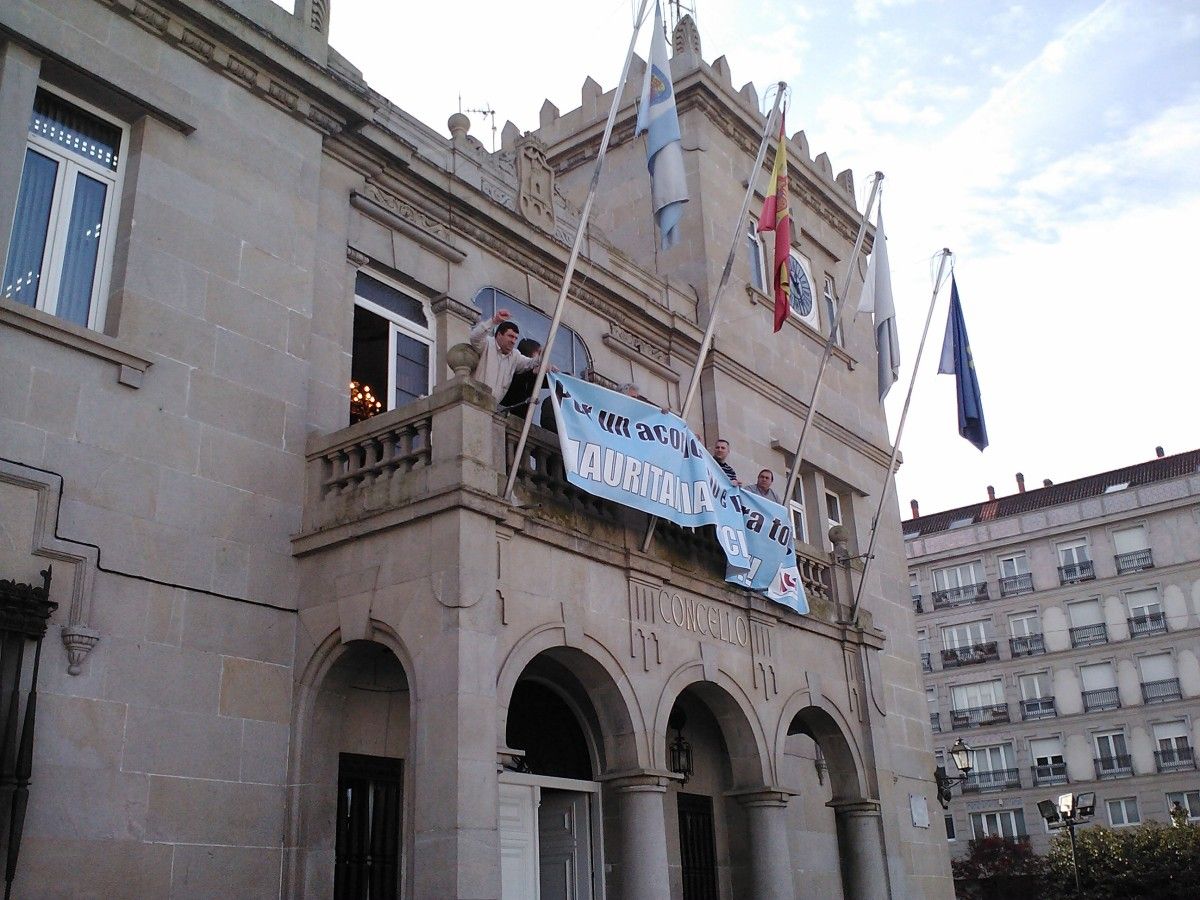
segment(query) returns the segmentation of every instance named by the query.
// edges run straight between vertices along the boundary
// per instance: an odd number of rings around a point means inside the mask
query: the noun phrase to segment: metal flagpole
[[[770,139],[774,131],[783,95],[787,87],[786,82],[778,82],[776,98],[766,123],[758,152],[753,164],[739,215],[735,223],[729,252],[710,308],[708,324],[701,342],[693,372],[679,414],[680,418],[686,420],[697,390],[702,369],[714,338],[718,305],[730,278],[738,247],[743,238],[743,229]],[[651,516],[642,547],[643,552],[647,552],[656,527],[657,517]]]
[[[876,539],[877,529],[888,491],[914,389],[918,369],[922,356],[937,299],[942,283],[942,277],[947,260],[952,252],[945,247],[941,252],[941,257],[923,330],[895,438],[879,495],[879,501],[871,526],[869,543],[864,559],[864,563],[854,601],[847,622],[854,623],[866,581],[866,577],[873,554]]]
[[[587,197],[581,211],[580,219],[564,275],[563,280],[531,394],[535,399],[543,386],[545,375],[549,368],[553,344],[560,322],[582,244],[595,195],[634,53],[635,44],[649,4],[649,0],[641,0],[625,60],[606,123]],[[532,400],[527,409],[521,433],[515,450],[503,496],[507,500],[511,500],[524,451],[538,404]]]
[[[847,299],[839,306],[836,322],[830,329],[808,405],[808,409],[798,441],[783,501],[789,512],[793,536],[797,534],[794,511],[791,502],[798,477],[807,435],[817,412],[817,404],[826,368],[832,356],[837,336],[841,331],[847,308],[852,305],[849,301],[849,287],[855,265],[862,247],[871,213],[884,175],[876,170],[872,188],[852,252],[847,259],[843,290],[838,293]]]

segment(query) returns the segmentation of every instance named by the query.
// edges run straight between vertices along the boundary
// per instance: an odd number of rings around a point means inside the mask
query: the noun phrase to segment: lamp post
[[[956,768],[961,774],[955,777],[948,776],[944,766],[936,766],[935,771],[935,780],[937,788],[939,801],[943,809],[948,809],[949,803],[952,797],[952,787],[966,782],[973,767],[973,755],[975,751],[959,737],[950,749],[950,756]]]
[[[1095,809],[1095,792],[1084,792],[1077,794],[1065,794],[1058,796],[1057,801],[1050,799],[1039,801],[1038,806],[1039,813],[1046,822],[1048,828],[1052,830],[1067,828],[1069,836],[1076,893],[1081,894],[1081,886],[1076,854],[1076,844],[1075,829],[1077,825],[1084,824],[1093,817]]]

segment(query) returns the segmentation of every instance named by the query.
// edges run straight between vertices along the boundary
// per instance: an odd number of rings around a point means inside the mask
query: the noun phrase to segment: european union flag
[[[988,446],[988,441],[978,379],[970,347],[956,284],[952,275],[951,303],[938,373],[956,375],[959,434],[981,451]]]

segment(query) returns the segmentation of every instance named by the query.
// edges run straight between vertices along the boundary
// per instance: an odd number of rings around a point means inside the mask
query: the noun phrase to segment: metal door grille
[[[678,797],[678,808],[683,900],[719,900],[713,818],[712,797],[680,793]]]
[[[403,760],[343,753],[339,757],[338,799],[334,898],[338,900],[392,900],[399,896],[400,852]]]

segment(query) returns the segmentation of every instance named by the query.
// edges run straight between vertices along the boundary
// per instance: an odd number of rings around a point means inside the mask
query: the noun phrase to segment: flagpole
[[[679,414],[680,418],[686,420],[697,390],[702,370],[714,338],[717,321],[717,308],[729,280],[739,244],[743,238],[742,232],[754,193],[758,174],[761,169],[787,85],[782,81],[778,83],[776,97],[771,111],[767,118],[759,149],[750,172],[747,187],[739,214],[735,223],[729,252],[709,312],[709,320],[698,351],[695,366]],[[642,551],[647,553],[659,518],[651,515],[642,545]]]
[[[864,559],[864,563],[854,601],[847,622],[854,623],[866,581],[866,577],[873,555],[879,521],[892,479],[893,470],[898,456],[901,439],[914,390],[918,370],[942,282],[942,277],[947,260],[952,253],[947,247],[941,251],[941,257],[923,330],[895,438],[879,495],[879,500],[871,526],[869,543]]]
[[[852,252],[847,259],[842,295],[846,298],[839,306],[835,323],[830,329],[808,404],[807,411],[798,441],[785,491],[783,501],[789,512],[793,536],[797,535],[795,516],[791,501],[798,478],[807,436],[817,411],[817,404],[827,366],[832,357],[837,335],[842,332],[844,318],[848,307],[858,305],[849,303],[849,288],[854,268],[863,244],[871,213],[884,175],[877,171],[874,176],[873,184]],[[881,235],[876,235],[876,240],[881,239]]]
[[[626,56],[610,109],[586,199],[583,206],[547,337],[542,349],[541,360],[530,397],[536,398],[540,392],[550,365],[551,353],[585,234],[586,228],[630,68],[638,35],[645,18],[649,0],[641,0]],[[527,409],[521,433],[515,450],[503,496],[504,500],[511,500],[524,451],[538,404],[531,399]]]

